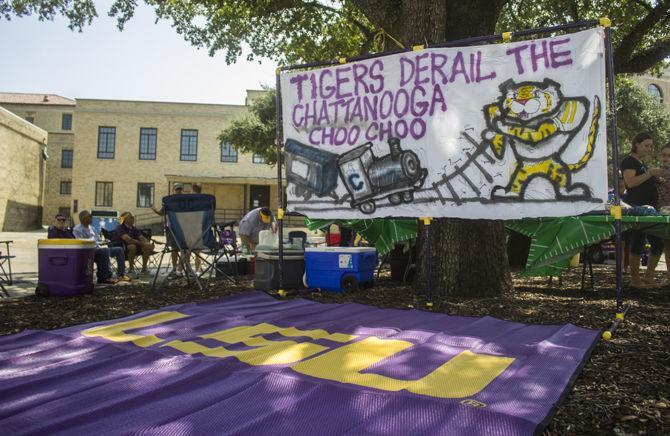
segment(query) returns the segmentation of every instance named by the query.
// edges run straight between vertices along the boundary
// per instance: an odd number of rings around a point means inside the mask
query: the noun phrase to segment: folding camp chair
[[[10,254],[10,245],[14,241],[9,240],[5,241],[0,241],[0,244],[5,244],[5,249],[0,248],[0,290],[4,293],[7,298],[9,295],[3,284],[5,281],[10,287],[13,283],[11,264],[11,259],[15,257]]]
[[[166,236],[167,242],[162,250],[157,269],[151,289],[155,289],[158,277],[165,254],[174,250],[178,250],[178,258],[189,284],[193,280],[201,291],[203,287],[200,278],[190,266],[190,254],[195,251],[196,255],[200,257],[207,267],[211,267],[212,263],[198,253],[207,250],[215,250],[217,245],[214,233],[212,229],[214,225],[214,216],[216,204],[214,196],[207,194],[177,194],[163,197],[162,202],[163,209],[165,213],[164,218]]]
[[[222,276],[230,279],[231,271],[235,278],[234,281],[236,284],[239,275],[238,266],[239,260],[237,256],[238,251],[237,242],[237,237],[232,227],[238,222],[232,221],[225,223],[212,226],[216,240],[216,245],[214,249],[202,253],[206,255],[213,256],[213,259],[203,271],[199,277],[209,274],[210,279],[216,270],[218,276]],[[223,262],[225,257],[225,264],[230,268],[222,269],[219,265]]]
[[[153,238],[153,233],[151,228],[146,228],[144,229],[139,229],[141,234],[149,241],[153,243],[154,247],[165,244]],[[159,250],[157,251],[155,247],[154,249],[150,254],[149,261],[149,267],[154,268],[158,268],[158,259],[163,250]],[[135,259],[136,264],[142,260],[141,256],[137,256]]]

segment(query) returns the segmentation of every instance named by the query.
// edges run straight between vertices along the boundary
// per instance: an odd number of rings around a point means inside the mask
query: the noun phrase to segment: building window
[[[115,135],[116,131],[115,127],[107,127],[99,126],[98,144],[98,148],[97,157],[100,159],[114,159],[115,149]]]
[[[26,116],[25,119],[27,121],[30,123],[34,124],[34,117],[32,116]]]
[[[222,141],[220,145],[221,149],[221,159],[220,157],[221,162],[237,162],[238,158],[237,151],[231,146],[233,145],[223,142]]]
[[[154,200],[154,183],[138,183],[137,188],[137,208],[147,208],[153,206]]]
[[[61,168],[72,168],[73,166],[73,150],[71,149],[63,149],[61,155]]]
[[[663,96],[659,86],[658,86],[654,84],[649,84],[647,87],[647,93],[655,99],[657,103],[662,104],[663,102]]]
[[[255,164],[263,164],[265,163],[265,159],[261,154],[255,153],[254,153],[252,158],[252,162]]]
[[[140,137],[139,160],[156,160],[157,129],[156,128],[140,128]]]
[[[60,182],[60,195],[71,195],[71,184],[72,182],[68,180],[63,180],[61,181]]]
[[[111,207],[113,203],[113,182],[96,182],[95,202],[95,206],[104,206]]]
[[[185,161],[197,161],[197,154],[198,130],[182,129],[181,132],[180,160]]]
[[[72,130],[72,114],[71,114],[66,113],[62,114],[62,125],[61,129],[64,130],[68,131]]]

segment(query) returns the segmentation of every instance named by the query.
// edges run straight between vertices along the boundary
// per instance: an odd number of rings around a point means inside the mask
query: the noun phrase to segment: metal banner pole
[[[429,309],[433,309],[432,280],[432,275],[430,258],[431,248],[431,224],[432,218],[428,217],[424,217],[420,219],[423,223],[424,237],[424,257],[423,261],[424,267],[425,281],[426,291],[428,299],[425,306]]]
[[[614,219],[615,237],[615,255],[616,263],[615,267],[616,277],[616,309],[615,320],[609,328],[603,332],[603,339],[611,339],[612,335],[618,326],[623,320],[628,309],[627,307],[623,307],[622,300],[623,273],[622,264],[623,257],[621,231],[622,210],[620,204],[619,179],[619,154],[617,134],[616,102],[614,84],[614,68],[612,44],[611,25],[610,20],[606,18],[601,18],[600,23],[605,29],[606,66],[606,70],[608,85],[610,114],[608,126],[610,141],[612,145],[612,158],[614,193],[615,194],[614,205],[611,207],[610,212]]]
[[[276,136],[277,158],[277,177],[278,209],[277,214],[278,236],[278,287],[277,291],[280,296],[285,296],[285,292],[283,288],[283,220],[284,216],[283,201],[282,168],[282,119],[281,96],[281,84],[280,80],[281,68],[277,68],[276,73],[276,109],[275,113],[276,119]]]

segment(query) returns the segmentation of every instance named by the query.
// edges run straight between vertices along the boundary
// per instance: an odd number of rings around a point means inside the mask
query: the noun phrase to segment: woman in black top
[[[665,170],[658,168],[649,168],[642,160],[651,156],[653,141],[651,136],[647,133],[639,133],[633,140],[631,152],[622,162],[621,166],[626,187],[626,202],[631,205],[636,206],[650,205],[657,209],[658,195],[656,187],[656,176],[663,176],[669,173]],[[663,249],[663,242],[661,238],[651,235],[646,235],[638,230],[630,230],[629,235],[631,286],[636,287],[648,287],[657,285],[653,279],[654,272]],[[644,247],[645,239],[650,240],[651,250],[644,278],[639,276],[640,255]]]

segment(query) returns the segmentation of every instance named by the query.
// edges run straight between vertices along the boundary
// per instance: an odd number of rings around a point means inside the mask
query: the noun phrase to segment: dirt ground
[[[627,435],[640,434],[659,435],[670,434],[670,288],[638,291],[625,287],[625,302],[630,305],[629,314],[611,341],[600,341],[568,395],[560,406],[544,434],[549,435]],[[526,323],[557,324],[571,323],[582,327],[602,329],[608,326],[614,316],[614,275],[612,266],[594,266],[595,290],[580,291],[580,271],[574,270],[565,275],[560,289],[556,280],[549,286],[547,279],[514,277],[515,291],[499,298],[479,299],[454,298],[436,299],[433,310],[454,315],[479,316],[489,315],[503,319]],[[253,283],[248,279],[233,287],[222,282],[214,282],[203,292],[179,282],[166,286],[161,293],[151,293],[146,284],[109,287],[78,298],[53,298],[39,299],[33,296],[15,299],[0,299],[0,335],[18,333],[25,329],[54,329],[96,321],[116,318],[151,309],[182,303],[221,297],[250,290]],[[287,298],[306,298],[322,302],[354,302],[392,308],[424,308],[426,299],[414,296],[411,286],[391,282],[388,276],[383,274],[374,288],[344,295],[318,292],[297,292]]]

